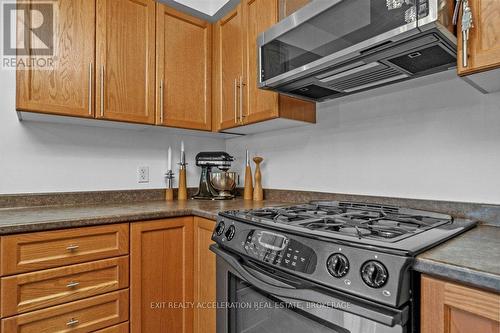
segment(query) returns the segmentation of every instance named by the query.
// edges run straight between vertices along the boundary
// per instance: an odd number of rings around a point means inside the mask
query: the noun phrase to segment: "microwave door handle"
[[[312,289],[305,289],[290,287],[278,286],[263,280],[252,273],[240,262],[239,258],[221,249],[215,244],[210,246],[210,250],[222,259],[248,283],[261,290],[276,297],[280,297],[328,306],[328,304],[341,304],[346,301]],[[347,312],[357,316],[377,322],[386,326],[394,327],[396,325],[404,325],[408,319],[408,307],[402,310],[396,310],[381,306],[356,304],[348,300],[349,306],[341,309],[336,309],[339,311]]]

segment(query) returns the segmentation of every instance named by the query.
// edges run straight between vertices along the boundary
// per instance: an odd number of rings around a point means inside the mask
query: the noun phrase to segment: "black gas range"
[[[292,307],[288,309],[296,314],[307,313],[306,318],[316,318],[326,327],[324,332],[362,332],[367,331],[379,333],[392,332],[411,332],[416,330],[415,317],[415,299],[418,292],[418,283],[411,268],[416,255],[473,227],[473,221],[454,219],[450,215],[384,205],[345,202],[315,201],[307,204],[220,213],[212,239],[218,244],[211,248],[218,256],[218,276],[221,269],[226,275],[231,271],[244,284],[266,295],[265,300],[273,299],[288,304],[292,301],[326,306],[322,311]],[[237,324],[228,319],[219,325],[218,333],[227,332],[249,332],[243,315]],[[331,299],[354,304],[354,310],[327,307],[328,294]],[[273,327],[273,332],[294,332],[293,327]],[[345,323],[347,314],[354,317]],[[306,293],[298,298],[293,295]],[[330,320],[323,318],[325,312]],[[276,287],[281,283],[285,284],[280,288]],[[228,295],[221,300],[228,301]]]

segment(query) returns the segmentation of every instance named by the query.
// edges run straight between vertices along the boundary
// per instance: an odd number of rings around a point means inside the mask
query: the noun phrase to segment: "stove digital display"
[[[266,248],[279,251],[284,249],[285,248],[288,241],[286,237],[276,234],[262,231],[260,235],[258,240],[260,244]]]
[[[246,240],[241,244],[248,255],[261,261],[295,271],[310,274],[314,272],[317,261],[316,253],[310,248],[294,239],[290,239],[282,235],[262,230],[253,230],[248,233]]]

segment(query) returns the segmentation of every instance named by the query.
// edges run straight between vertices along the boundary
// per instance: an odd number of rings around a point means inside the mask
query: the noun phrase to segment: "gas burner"
[[[347,235],[360,238],[369,238],[387,242],[392,242],[415,235],[443,223],[449,222],[453,219],[446,215],[407,209],[401,209],[397,207],[358,203],[317,201],[307,204],[287,207],[259,209],[247,211],[245,217],[265,223],[274,223],[316,232]]]

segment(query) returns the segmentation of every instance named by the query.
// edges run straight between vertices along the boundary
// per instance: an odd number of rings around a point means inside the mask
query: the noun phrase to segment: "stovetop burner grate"
[[[309,204],[280,208],[271,208],[252,210],[244,212],[245,217],[265,223],[276,223],[301,228],[305,231],[319,231],[334,234],[340,234],[352,236],[359,238],[368,238],[385,241],[394,241],[411,236],[434,227],[440,224],[452,221],[451,217],[447,215],[400,208],[391,206],[342,202],[328,202],[316,201]]]

